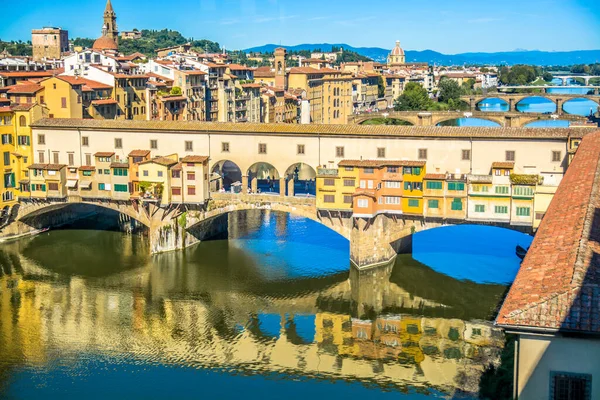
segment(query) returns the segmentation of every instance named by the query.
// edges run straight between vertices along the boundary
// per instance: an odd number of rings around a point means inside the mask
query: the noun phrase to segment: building
[[[590,400],[600,397],[600,344],[599,337],[600,333],[598,277],[600,273],[598,255],[600,194],[597,182],[597,176],[600,166],[600,133],[596,132],[584,138],[551,203],[496,319],[496,325],[508,332],[516,334],[514,374],[514,398],[531,399],[557,399],[561,398]]]
[[[397,40],[394,48],[390,53],[387,60],[388,67],[401,66],[405,64],[406,64],[406,59],[404,50],[401,48],[399,39]]]
[[[119,32],[118,31],[117,22],[116,24],[117,17],[111,3],[111,0],[107,0],[105,8],[103,15],[103,36],[108,38],[114,41],[118,45]]]
[[[63,55],[69,51],[69,44],[68,31],[60,28],[52,27],[43,27],[45,28],[32,30],[32,44],[33,60],[38,61],[54,59],[61,59]]]
[[[135,30],[131,31],[124,31],[120,32],[120,37],[122,40],[133,39],[141,39],[142,37],[142,32],[140,31]]]

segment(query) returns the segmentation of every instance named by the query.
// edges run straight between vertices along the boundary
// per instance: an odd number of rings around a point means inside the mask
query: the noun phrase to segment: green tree
[[[385,95],[385,86],[383,78],[380,74],[378,77],[378,98],[383,98]]]
[[[181,95],[182,93],[182,89],[180,87],[176,86],[173,86],[170,92],[171,95]]]
[[[446,78],[442,78],[440,81],[438,86],[439,90],[438,101],[445,103],[449,103],[449,100],[454,100],[456,101],[460,100],[460,96],[462,95],[462,90],[458,83],[454,80]]]
[[[515,65],[511,67],[505,66],[501,68],[499,73],[498,78],[500,82],[506,85],[526,85],[532,82],[537,79],[537,77],[541,75],[541,69],[533,66],[525,65]]]
[[[394,101],[394,109],[397,111],[423,111],[428,109],[432,103],[425,88],[414,82],[409,82],[405,87],[403,93]]]

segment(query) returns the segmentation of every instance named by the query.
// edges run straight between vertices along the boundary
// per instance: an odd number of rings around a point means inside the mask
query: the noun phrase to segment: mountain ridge
[[[518,49],[513,51],[499,52],[470,52],[455,54],[445,54],[432,50],[405,50],[406,62],[427,62],[431,64],[446,65],[481,64],[496,65],[504,64],[511,65],[517,64],[557,65],[591,64],[600,61],[600,50],[547,51]],[[284,46],[273,44],[253,47],[243,50],[247,52],[271,52],[278,47],[284,47],[290,51],[309,50],[321,49],[323,51],[331,51],[331,47],[340,47],[371,58],[376,61],[384,62],[391,49],[385,49],[377,47],[355,47],[341,43],[334,44],[326,43],[306,43],[292,46]]]

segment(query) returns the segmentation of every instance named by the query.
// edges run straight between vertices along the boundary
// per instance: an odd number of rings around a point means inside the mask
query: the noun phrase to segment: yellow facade
[[[317,196],[316,201],[317,209],[334,210],[339,210],[352,212],[353,207],[352,196],[359,184],[359,168],[353,167],[343,167],[341,168],[332,168],[330,169],[318,168],[316,183],[316,190]]]
[[[56,77],[51,77],[40,82],[40,85],[44,87],[43,94],[43,102],[48,109],[49,116],[52,118],[76,118],[81,119],[83,115],[82,97],[80,92],[75,90],[71,84],[63,80]]]
[[[419,164],[419,166],[403,166],[403,186],[404,188],[402,202],[402,207],[403,213],[408,214],[423,215],[424,206],[423,195],[423,182],[426,172],[425,162]]]

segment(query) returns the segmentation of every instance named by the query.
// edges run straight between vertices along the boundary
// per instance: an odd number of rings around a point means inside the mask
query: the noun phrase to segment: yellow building
[[[113,73],[115,85],[113,92],[114,100],[117,100],[117,119],[140,120],[146,120],[146,86],[148,79],[148,75],[130,75]]]
[[[171,195],[172,191],[171,187],[172,175],[171,169],[178,164],[178,157],[176,153],[165,157],[158,157],[139,163],[139,179],[140,199],[147,201],[158,201],[164,204],[169,204],[171,201]]]
[[[426,174],[426,161],[405,161],[403,168],[403,186],[402,209],[404,214],[423,215],[424,204],[423,199],[423,180]]]
[[[316,205],[318,210],[341,211],[353,212],[353,195],[359,184],[359,168],[351,167],[345,167],[341,168],[318,168],[316,182]]]
[[[53,77],[43,80],[39,83],[43,88],[43,102],[48,109],[49,116],[52,118],[76,118],[81,119],[83,116],[83,111],[81,89],[82,84],[74,85],[59,77]]]

